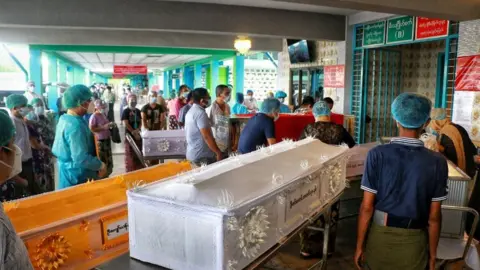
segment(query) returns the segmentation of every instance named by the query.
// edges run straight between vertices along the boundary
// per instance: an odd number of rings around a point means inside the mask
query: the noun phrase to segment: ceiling
[[[307,12],[318,13],[332,14],[341,15],[350,15],[355,13],[359,11],[348,9],[338,8],[323,6],[316,5],[287,2],[276,0],[214,0],[159,0],[159,1],[182,2],[187,2],[204,3],[213,4],[230,5],[239,6],[254,7],[274,9],[287,10]]]
[[[113,73],[113,65],[147,65],[149,70],[158,69],[179,65],[189,62],[209,57],[211,55],[188,55],[166,54],[163,55],[159,54],[140,54],[118,53],[97,53],[75,52],[57,52],[58,54],[79,64],[93,72],[98,73]]]

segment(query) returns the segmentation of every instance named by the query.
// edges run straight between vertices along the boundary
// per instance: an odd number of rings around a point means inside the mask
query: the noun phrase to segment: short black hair
[[[216,89],[216,95],[217,97],[221,95],[225,89],[229,89],[229,87],[227,85],[221,84],[217,86]]]
[[[112,87],[111,86],[107,86],[107,90],[112,90]]]
[[[302,105],[309,105],[313,107],[315,103],[315,101],[313,97],[309,96],[305,96],[302,101]]]
[[[186,99],[188,103],[189,102],[192,100],[193,93],[192,95],[193,91],[190,91],[187,95]]]
[[[323,99],[327,104],[329,104],[333,105],[334,103],[333,99],[329,97],[327,97]]]
[[[178,92],[178,93],[182,93],[180,92],[185,89],[189,89],[189,87],[185,84],[184,84],[180,86]]]
[[[194,103],[198,103],[197,104],[203,99],[209,95],[208,90],[204,88],[197,88],[192,91],[192,96]]]

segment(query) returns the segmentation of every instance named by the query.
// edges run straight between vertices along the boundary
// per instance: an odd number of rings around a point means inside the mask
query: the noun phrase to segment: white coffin
[[[160,156],[184,156],[186,153],[186,145],[185,130],[164,130],[160,131],[142,131],[142,141],[143,139],[142,148],[143,154],[145,157]]]
[[[364,171],[364,164],[366,160],[367,155],[370,150],[379,145],[379,142],[374,142],[370,143],[362,144],[356,146],[351,149],[349,149],[348,154],[350,157],[347,164],[346,177],[353,177],[363,175]]]
[[[148,185],[128,192],[128,199],[130,246],[130,257],[172,269],[185,270],[201,270],[242,269],[303,223],[312,215],[322,209],[345,189],[346,148],[327,145],[317,140],[308,138],[298,142],[285,141],[272,147],[264,148],[249,154],[231,157],[226,160],[174,177],[166,181]]]

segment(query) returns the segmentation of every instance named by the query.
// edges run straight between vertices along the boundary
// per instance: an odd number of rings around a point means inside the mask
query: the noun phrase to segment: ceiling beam
[[[227,35],[245,35],[261,37],[294,38],[337,41],[345,39],[345,16],[286,10],[214,4],[143,0],[91,0],[75,1],[53,0],[24,0],[20,1],[3,1],[0,10],[0,26],[10,27],[15,26],[45,28],[102,30],[159,31],[168,31],[182,33]],[[89,37],[88,42],[94,43],[98,41]],[[124,39],[132,39],[132,36],[124,36]],[[104,15],[108,10],[108,16]]]
[[[339,8],[344,8],[357,10],[406,15],[420,16],[453,20],[469,20],[480,19],[480,1],[476,0],[274,0],[272,1],[323,6]]]
[[[234,41],[237,36],[225,35],[197,34],[162,32],[137,31],[115,30],[91,30],[67,29],[12,27],[0,27],[0,43],[48,44],[63,45],[102,45],[107,46],[111,45],[128,46],[155,47],[201,48],[206,49],[232,50]],[[252,37],[252,50],[259,51],[282,51],[282,38],[264,38]]]

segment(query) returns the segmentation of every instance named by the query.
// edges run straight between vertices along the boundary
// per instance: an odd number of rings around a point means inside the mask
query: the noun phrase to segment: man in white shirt
[[[247,93],[247,95],[244,100],[244,104],[250,112],[254,112],[258,111],[259,108],[258,107],[257,101],[253,96],[254,93],[253,90],[247,90],[246,95]]]

